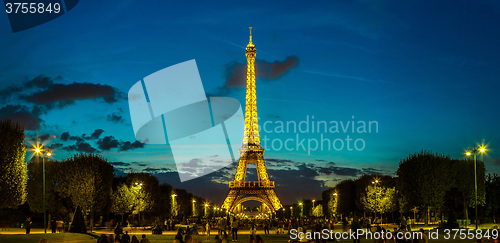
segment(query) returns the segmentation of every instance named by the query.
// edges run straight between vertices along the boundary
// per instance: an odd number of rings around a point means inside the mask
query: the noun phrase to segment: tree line
[[[109,219],[114,218],[119,221],[125,221],[130,215],[129,222],[143,223],[146,219],[175,218],[180,219],[193,216],[199,216],[203,213],[205,200],[182,189],[177,189],[167,184],[160,184],[157,178],[148,173],[130,173],[123,177],[115,177],[113,166],[104,158],[97,154],[77,154],[61,161],[45,158],[45,190],[47,212],[53,217],[67,221],[71,220],[70,216],[79,208],[93,227],[96,216],[104,216]],[[43,213],[43,167],[42,159],[35,155],[29,162],[25,164],[26,149],[24,129],[19,125],[7,120],[0,120],[0,196],[0,208],[17,208],[21,206],[27,211],[37,213]]]
[[[469,159],[453,159],[448,156],[423,151],[408,156],[400,161],[395,177],[384,175],[365,175],[353,180],[345,180],[322,193],[324,213],[327,217],[340,216],[361,216],[367,213],[370,215],[394,219],[406,215],[416,219],[417,213],[423,222],[428,223],[431,217],[437,222],[445,218],[454,219],[458,218],[465,219],[470,218],[468,209],[478,207],[482,219],[486,221],[494,221],[500,209],[500,177],[496,175],[486,175],[484,161],[477,160],[477,204],[476,206],[475,189],[474,162]]]

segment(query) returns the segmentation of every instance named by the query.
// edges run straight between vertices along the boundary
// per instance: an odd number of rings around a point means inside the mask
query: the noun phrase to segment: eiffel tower
[[[236,210],[241,210],[241,203],[251,200],[259,201],[273,212],[283,207],[274,190],[275,186],[274,181],[270,181],[263,157],[264,151],[260,144],[257,109],[256,94],[255,69],[255,59],[256,53],[255,46],[252,42],[251,27],[250,28],[250,38],[249,43],[246,48],[247,66],[247,76],[245,118],[244,134],[242,147],[239,151],[240,157],[239,162],[235,176],[234,181],[229,183],[229,192],[221,207],[232,212]],[[258,177],[258,181],[245,181],[247,166],[250,163],[255,163]]]

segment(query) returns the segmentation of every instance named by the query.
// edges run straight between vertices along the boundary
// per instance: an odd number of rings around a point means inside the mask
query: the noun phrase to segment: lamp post
[[[336,217],[337,209],[337,205],[338,203],[337,198],[338,200],[337,196],[337,193],[335,192],[334,191],[333,195],[335,199],[334,208],[334,212],[331,213],[334,214]],[[330,217],[332,216],[331,214]]]
[[[301,207],[300,217],[303,217],[303,206],[302,202],[299,202],[299,206]]]
[[[197,216],[196,215],[196,201],[194,198],[192,201],[192,205],[193,217]]]
[[[43,179],[42,184],[43,182],[43,200],[44,220],[44,233],[46,234],[47,225],[46,210],[46,195],[45,176],[45,159],[44,161],[45,156],[49,157],[53,154],[51,152],[47,150],[48,151],[43,152],[42,146],[37,145],[35,148],[35,152],[37,155],[37,159],[39,155],[42,155],[42,163]]]
[[[311,209],[312,213],[313,218],[314,217],[314,213],[315,199],[313,199],[312,202],[312,211]]]
[[[375,203],[376,203],[375,208],[375,217],[376,219],[376,214],[378,207],[378,194],[377,190],[378,188],[377,186],[380,181],[377,179],[374,181],[372,181],[372,185],[373,183],[375,187],[375,198],[376,196],[375,200],[376,198]]]
[[[172,197],[171,212],[172,216],[176,217],[177,215],[176,205],[176,201],[175,197],[178,196],[174,193],[170,196]]]
[[[208,205],[209,207],[208,203],[205,203],[204,208],[204,214],[206,218],[208,218],[207,211]]]
[[[293,206],[290,206],[290,210],[291,214],[290,212],[290,218],[294,217],[293,216]]]
[[[139,182],[135,182],[134,185],[135,185],[134,189],[136,189],[137,201],[136,199],[137,203],[138,213],[138,218],[139,222],[143,222],[141,220],[140,213],[142,205],[141,204],[141,199],[143,198],[139,198],[140,194],[140,189],[141,191],[142,187],[143,184]],[[142,227],[142,223],[140,223],[141,225]]]
[[[477,206],[478,208],[477,201],[477,164],[476,155],[478,152],[483,153],[486,151],[486,147],[483,145],[482,145],[478,147],[477,148],[475,144],[474,147],[472,149],[468,149],[466,152],[466,155],[469,156],[473,155],[474,164],[474,168],[475,188],[475,229],[478,229],[478,219]]]

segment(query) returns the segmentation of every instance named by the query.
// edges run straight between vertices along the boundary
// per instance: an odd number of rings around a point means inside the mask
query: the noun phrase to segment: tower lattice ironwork
[[[239,151],[240,157],[234,181],[229,183],[229,192],[222,206],[222,208],[232,211],[240,204],[245,201],[254,200],[261,202],[274,212],[283,207],[274,190],[275,186],[274,181],[270,181],[263,157],[264,151],[260,144],[260,140],[258,123],[256,91],[255,68],[255,59],[256,53],[255,46],[252,42],[251,26],[250,28],[250,38],[249,43],[246,48],[247,67],[245,119],[244,135],[243,140],[242,147]],[[248,163],[255,163],[258,177],[258,181],[245,181]]]

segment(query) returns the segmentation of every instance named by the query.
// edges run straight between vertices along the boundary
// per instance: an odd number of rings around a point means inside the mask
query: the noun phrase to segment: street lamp
[[[42,155],[42,160],[43,180],[43,199],[44,219],[44,233],[46,233],[47,226],[46,209],[46,194],[45,175],[45,159],[44,161],[45,156],[49,157],[53,154],[51,152],[47,150],[48,151],[43,152],[42,146],[38,145],[34,148],[35,153],[37,154],[37,158],[40,156],[38,155]]]
[[[375,217],[376,219],[376,214],[378,207],[378,194],[377,189],[378,189],[377,185],[378,185],[380,181],[377,179],[374,181],[372,181],[372,185],[373,183],[375,187],[375,198],[376,196],[375,200],[376,199],[375,203],[376,201],[375,212]]]
[[[314,218],[314,211],[315,201],[317,200],[313,199],[312,202],[312,211],[311,209],[312,213],[312,214]]]
[[[303,206],[302,202],[299,202],[299,206],[301,207],[300,217],[303,217]]]
[[[196,201],[194,198],[192,201],[192,205],[193,217],[197,216],[196,215]]]
[[[482,145],[478,147],[477,148],[475,144],[474,147],[472,149],[468,149],[466,152],[466,155],[469,156],[473,155],[474,164],[474,168],[475,188],[475,228],[478,229],[478,218],[477,207],[478,209],[477,200],[477,164],[476,155],[478,152],[482,154],[486,152],[486,147],[483,145]]]

